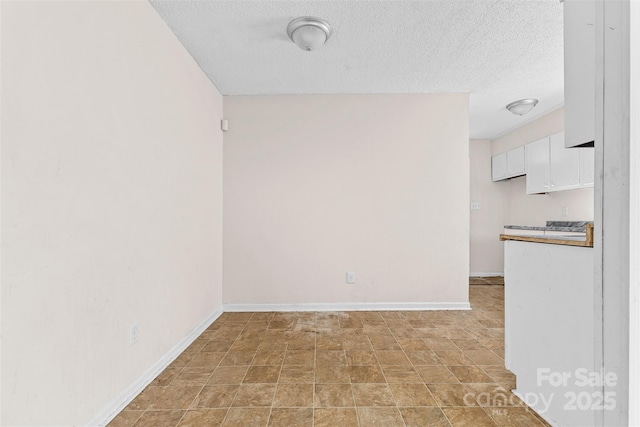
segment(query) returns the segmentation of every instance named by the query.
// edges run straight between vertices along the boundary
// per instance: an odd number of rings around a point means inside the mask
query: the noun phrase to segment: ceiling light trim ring
[[[303,50],[308,50],[304,46],[300,46],[296,41],[294,37],[294,33],[298,30],[304,27],[314,27],[319,29],[324,32],[325,36],[325,40],[322,44],[326,43],[332,35],[332,30],[329,24],[324,20],[320,18],[311,16],[305,16],[294,19],[290,22],[287,27],[287,33],[290,39]]]
[[[538,103],[538,99],[532,98],[526,98],[509,103],[506,107],[507,110],[514,114],[522,116],[522,115],[526,114],[532,110]]]

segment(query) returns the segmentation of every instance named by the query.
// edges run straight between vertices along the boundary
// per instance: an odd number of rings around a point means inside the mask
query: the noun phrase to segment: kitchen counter
[[[549,225],[549,221],[546,227],[510,226],[505,226],[504,229],[530,230],[535,231],[545,231],[580,233],[584,232],[584,236],[570,235],[522,235],[500,234],[500,240],[505,241],[509,240],[551,244],[571,246],[593,247],[593,223],[589,222],[584,223],[584,227],[570,223],[571,225],[564,227],[560,225]]]
[[[505,295],[505,366],[516,375],[516,392],[552,426],[594,426],[595,412],[590,402],[578,408],[575,401],[570,401],[571,395],[578,398],[597,396],[598,389],[590,383],[580,383],[578,375],[581,369],[590,374],[600,372],[594,354],[595,320],[594,299],[595,293],[593,273],[594,269],[594,249],[587,247],[579,247],[556,244],[535,244],[519,241],[504,241],[505,264],[504,269]],[[554,378],[559,375],[568,380],[560,382],[551,381],[550,376]]]
[[[594,224],[590,221],[547,221],[545,226],[533,226],[511,225],[505,225],[504,229],[521,230],[546,231],[575,232],[586,233],[586,228],[588,224]]]

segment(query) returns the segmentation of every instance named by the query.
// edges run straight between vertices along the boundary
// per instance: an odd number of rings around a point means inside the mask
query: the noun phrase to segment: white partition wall
[[[554,426],[596,426],[594,406],[611,407],[610,397],[605,401],[603,396],[596,393],[597,389],[589,382],[599,370],[595,360],[593,335],[598,328],[594,314],[594,281],[593,277],[594,261],[594,252],[593,248],[505,240],[505,364],[517,377],[517,392],[524,401]]]
[[[46,426],[82,425],[108,416],[126,397],[132,398],[180,345],[215,315],[221,304],[222,208],[222,133],[218,125],[222,114],[222,97],[148,2],[2,2],[2,226],[2,309],[2,411],[0,425]],[[138,343],[130,345],[130,325],[138,327]]]
[[[224,108],[231,130],[225,134],[224,187],[224,307],[240,304],[258,310],[266,304],[328,304],[335,308],[364,304],[363,308],[374,308],[376,304],[409,303],[419,307],[468,308],[469,236],[469,173],[468,96],[464,94],[440,95],[225,96]],[[356,284],[347,284],[345,276],[348,271],[356,272]]]

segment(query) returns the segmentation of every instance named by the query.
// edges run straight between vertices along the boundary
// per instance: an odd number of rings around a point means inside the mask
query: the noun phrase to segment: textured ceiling
[[[562,4],[557,0],[378,1],[374,0],[341,1],[170,1],[150,0],[152,4],[223,95],[386,93],[470,93],[470,133],[472,138],[495,138],[563,104],[563,61]],[[286,25],[294,18],[305,15],[318,16],[328,21],[334,32],[327,44],[315,52],[303,52],[287,38]],[[511,114],[503,108],[511,101],[529,97],[539,98],[540,102],[532,112],[522,117]]]

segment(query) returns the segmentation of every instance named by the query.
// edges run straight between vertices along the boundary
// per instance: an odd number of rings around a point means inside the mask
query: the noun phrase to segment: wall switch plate
[[[569,208],[567,207],[562,207],[561,209],[561,213],[562,217],[568,217],[569,213]]]
[[[355,272],[347,272],[346,277],[346,282],[349,284],[355,284],[355,280],[356,280],[355,276]]]
[[[479,202],[471,202],[471,210],[480,210],[481,208],[481,203]]]
[[[129,332],[129,337],[130,345],[135,345],[138,341],[139,336],[138,325],[137,323],[134,323],[130,325]]]

